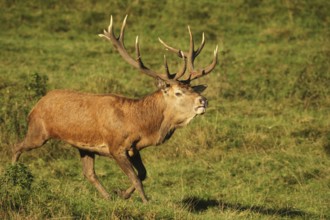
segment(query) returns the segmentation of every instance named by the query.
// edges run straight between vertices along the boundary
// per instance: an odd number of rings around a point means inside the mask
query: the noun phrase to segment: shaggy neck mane
[[[157,136],[154,144],[158,145],[169,139],[175,130],[175,125],[171,122],[170,118],[166,117],[165,113],[167,106],[167,104],[164,99],[162,91],[159,90],[137,101],[135,110],[136,110],[135,114],[141,130],[145,130],[148,135],[153,135]]]
[[[143,99],[137,100],[136,106],[137,104],[136,111],[136,117],[141,119],[143,121],[147,120],[145,119],[147,118],[151,118],[155,119],[158,117],[162,116],[166,108],[166,104],[161,91],[159,90],[149,95],[142,98]]]

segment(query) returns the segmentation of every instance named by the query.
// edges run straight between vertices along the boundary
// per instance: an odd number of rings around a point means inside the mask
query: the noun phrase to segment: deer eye
[[[181,92],[177,92],[174,94],[178,97],[182,96],[182,93]]]

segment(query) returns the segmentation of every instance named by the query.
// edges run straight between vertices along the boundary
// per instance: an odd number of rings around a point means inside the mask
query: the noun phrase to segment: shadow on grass
[[[229,203],[221,200],[207,199],[201,199],[197,197],[188,197],[181,201],[184,206],[187,207],[190,212],[201,212],[205,211],[210,208],[217,208],[222,211],[227,210],[231,210],[241,212],[245,211],[249,211],[265,215],[274,215],[284,217],[316,217],[311,214],[303,211],[290,208],[268,208],[260,206],[253,206],[245,205],[238,203]]]

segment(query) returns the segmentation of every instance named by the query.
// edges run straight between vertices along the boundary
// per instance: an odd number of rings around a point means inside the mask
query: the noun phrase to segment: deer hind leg
[[[107,192],[98,179],[95,173],[94,167],[95,155],[96,154],[87,151],[81,150],[79,150],[81,158],[83,170],[83,173],[84,175],[90,183],[96,187],[96,188],[101,194],[105,199],[109,199],[110,197],[109,193]]]
[[[141,158],[139,151],[136,150],[135,149],[133,154],[129,159],[133,166],[136,170],[138,173],[138,178],[141,180],[139,181],[143,181],[146,179],[146,175],[147,173],[144,165]],[[135,188],[134,184],[126,190],[121,192],[121,196],[125,199],[131,198],[130,197],[135,190]]]
[[[28,130],[26,135],[23,141],[14,146],[12,150],[13,152],[12,162],[14,163],[17,162],[22,152],[31,150],[42,146],[49,138],[48,132],[47,131],[42,120],[40,119],[30,120],[28,127]]]
[[[121,152],[123,153],[113,154],[113,156],[116,161],[125,174],[128,176],[132,183],[132,186],[125,191],[123,197],[129,198],[130,196],[134,191],[136,189],[140,195],[141,198],[144,203],[148,203],[148,199],[146,198],[141,179],[144,179],[146,175],[145,176],[146,172],[144,170],[144,173],[141,166],[140,177],[135,173],[133,166],[140,164],[138,163],[139,159],[138,159],[134,162],[132,162],[126,152]],[[141,160],[142,165],[144,169],[144,167]],[[138,158],[142,158],[138,157],[137,158]]]

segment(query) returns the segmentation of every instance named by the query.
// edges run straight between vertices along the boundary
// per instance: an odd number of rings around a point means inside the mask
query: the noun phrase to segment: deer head
[[[158,73],[150,69],[144,64],[140,53],[139,40],[137,35],[135,43],[136,58],[133,58],[127,51],[124,44],[124,33],[126,25],[127,14],[122,24],[120,33],[118,37],[115,36],[114,32],[112,15],[110,19],[110,25],[108,26],[108,30],[104,30],[104,34],[98,35],[110,41],[118,51],[121,56],[125,61],[145,74],[158,80],[158,87],[162,92],[167,103],[170,103],[170,108],[174,108],[172,112],[177,116],[181,116],[180,112],[185,113],[181,123],[178,124],[185,125],[196,115],[202,114],[205,112],[207,105],[207,99],[200,95],[205,89],[205,85],[192,86],[191,82],[196,79],[208,74],[215,68],[217,61],[217,55],[218,47],[215,48],[213,60],[211,64],[204,68],[198,69],[194,69],[194,60],[201,52],[205,44],[204,32],[203,35],[201,45],[195,51],[193,36],[188,25],[188,30],[190,38],[190,44],[189,51],[185,52],[179,49],[174,48],[164,43],[159,37],[159,40],[166,49],[178,55],[178,57],[182,59],[182,67],[175,73],[170,73],[166,57],[164,55],[164,61],[165,73]],[[187,71],[189,75],[185,77]]]

